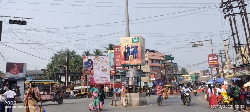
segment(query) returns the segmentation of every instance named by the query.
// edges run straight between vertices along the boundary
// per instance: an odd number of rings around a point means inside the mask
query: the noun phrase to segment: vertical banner
[[[6,67],[6,78],[25,78],[26,76],[27,67],[26,63],[15,63],[7,62]]]
[[[144,66],[145,64],[145,39],[139,36],[136,36],[132,37],[121,37],[120,39],[120,43],[121,59],[121,64],[124,65],[140,65]]]
[[[209,68],[218,67],[219,67],[218,56],[217,54],[208,54],[208,60]]]
[[[116,67],[122,66],[121,65],[121,55],[120,46],[114,46],[114,65],[116,65]]]

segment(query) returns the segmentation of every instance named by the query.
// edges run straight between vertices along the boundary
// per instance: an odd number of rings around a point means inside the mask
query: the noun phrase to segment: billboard
[[[150,67],[150,72],[152,77],[154,75],[154,80],[161,79],[161,76],[160,67]],[[150,79],[152,80],[153,78]]]
[[[210,68],[217,67],[219,67],[218,56],[217,54],[208,54],[208,63]]]
[[[26,77],[27,65],[26,63],[15,63],[7,62],[6,67],[6,78],[24,78]]]
[[[119,66],[121,66],[121,55],[120,46],[114,46],[114,65]]]
[[[120,39],[120,43],[121,59],[121,64],[124,65],[140,65],[144,66],[145,64],[145,39],[143,37],[137,36],[133,36],[135,37],[121,37]]]
[[[90,74],[88,74],[89,82],[90,85],[97,84],[110,84],[110,74],[109,57],[107,56],[85,56],[83,59],[83,66],[85,70],[86,71],[90,71]]]

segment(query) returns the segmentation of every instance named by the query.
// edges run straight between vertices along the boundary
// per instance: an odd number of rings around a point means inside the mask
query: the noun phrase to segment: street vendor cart
[[[59,85],[60,83],[53,80],[29,80],[25,81],[25,84],[34,83],[35,83],[40,91],[42,102],[50,101],[57,102],[59,103],[57,104],[62,104],[63,102],[63,95],[64,91],[63,90]]]

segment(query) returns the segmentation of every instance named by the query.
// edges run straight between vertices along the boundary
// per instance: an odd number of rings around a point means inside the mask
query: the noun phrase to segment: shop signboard
[[[132,37],[121,37],[120,40],[120,46],[121,58],[120,56],[121,65],[138,65],[136,66],[140,65],[144,66],[145,64],[145,39],[143,37],[139,36],[134,36]]]
[[[114,46],[114,63],[116,66],[117,67],[121,66],[121,55],[120,46]]]
[[[6,67],[6,72],[5,77],[8,78],[26,78],[27,64],[25,63],[17,63],[7,62]]]
[[[209,68],[218,67],[219,67],[218,56],[217,54],[208,54],[208,60]]]

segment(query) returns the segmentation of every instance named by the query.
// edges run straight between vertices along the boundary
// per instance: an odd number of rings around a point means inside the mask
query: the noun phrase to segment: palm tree
[[[105,49],[104,53],[108,53],[109,50],[114,50],[114,46],[116,45],[110,43],[109,45],[108,43],[108,47],[104,47]]]
[[[99,56],[103,55],[101,50],[100,49],[96,49],[93,51],[94,55],[95,56]]]
[[[85,56],[91,56],[92,55],[90,51],[88,50],[86,51],[84,51],[83,54]]]

